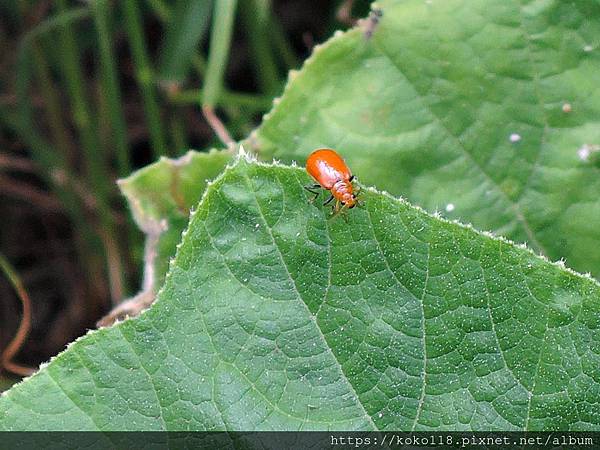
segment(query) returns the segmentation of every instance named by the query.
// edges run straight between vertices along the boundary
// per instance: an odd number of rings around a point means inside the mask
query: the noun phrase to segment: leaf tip
[[[236,160],[236,163],[242,160],[244,160],[248,162],[256,162],[257,160],[256,156],[253,154],[245,150],[242,143],[239,147]]]

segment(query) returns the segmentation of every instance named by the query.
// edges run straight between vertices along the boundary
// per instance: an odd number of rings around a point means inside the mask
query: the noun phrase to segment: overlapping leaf
[[[208,181],[214,179],[224,168],[232,156],[227,152],[213,150],[207,153],[203,153],[191,151],[179,159],[162,158],[158,162],[136,172],[128,178],[119,181],[119,186],[128,201],[135,220],[140,229],[145,232],[150,246],[147,264],[151,265],[152,281],[153,289],[157,290],[162,286],[170,258],[174,256],[176,247],[181,239],[181,234],[187,225],[190,211],[197,203],[205,189]]]
[[[383,14],[377,25],[371,19],[355,30],[332,39],[316,51],[299,74],[294,73],[278,105],[248,142],[265,158],[303,161],[313,149],[324,146],[339,149],[361,181],[388,190],[428,209],[444,211],[449,216],[527,244],[554,260],[564,257],[570,268],[600,276],[600,168],[591,161],[600,149],[600,3],[592,0],[563,1],[489,0],[382,0],[375,5]],[[371,39],[365,38],[365,31],[374,29]]]

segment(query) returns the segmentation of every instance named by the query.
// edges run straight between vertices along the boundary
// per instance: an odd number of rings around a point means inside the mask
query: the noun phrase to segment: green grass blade
[[[114,134],[112,135],[115,145],[118,167],[120,176],[125,176],[130,173],[131,169],[129,159],[129,148],[127,140],[127,129],[122,104],[122,98],[119,86],[118,73],[115,62],[116,58],[113,48],[110,23],[110,10],[108,7],[107,0],[98,0],[93,4],[94,18],[98,38],[100,61],[100,69],[102,80],[103,90],[108,106],[108,112],[110,116],[109,122]]]
[[[158,74],[161,81],[179,83],[183,82],[192,64],[193,57],[208,26],[212,1],[202,0],[178,0],[167,26],[166,35],[161,51]]]
[[[269,41],[270,37],[270,2],[267,0],[241,0],[240,5],[240,10],[244,25],[244,30],[253,56],[252,58],[255,68],[256,81],[263,93],[274,93],[279,90],[281,82],[277,67],[273,53],[273,49]]]
[[[202,104],[212,107],[217,103],[223,84],[223,77],[228,57],[233,29],[234,19],[237,0],[216,0],[213,15],[209,55],[203,89]]]
[[[160,115],[160,110],[155,91],[153,71],[151,67],[142,26],[142,21],[137,0],[128,0],[122,2],[123,12],[137,79],[142,94],[146,119],[149,130],[152,149],[156,158],[167,153],[167,149],[166,136]]]
[[[63,74],[69,96],[74,122],[80,136],[87,166],[87,173],[97,206],[99,220],[101,229],[100,233],[105,243],[104,248],[107,265],[110,269],[115,266],[120,266],[120,258],[117,251],[112,249],[110,239],[115,239],[114,225],[109,203],[109,197],[114,187],[111,178],[107,177],[108,169],[105,159],[105,155],[100,151],[102,147],[96,127],[97,119],[88,105],[88,100],[85,94],[87,88],[85,82],[82,66],[80,50],[74,31],[68,23],[59,30],[59,41],[62,48],[61,54]],[[116,298],[122,296],[122,274],[109,270],[114,276],[110,279],[113,290],[113,301],[120,300]],[[57,2],[59,12],[66,12],[67,4],[65,0],[61,0]]]
[[[98,149],[101,148],[95,125],[96,121],[90,108],[86,93],[87,89],[82,71],[80,50],[71,24],[65,24],[59,31],[59,39],[62,49],[60,53],[64,79],[73,113],[73,120],[81,139],[82,146],[86,156],[91,183],[101,203],[106,201],[107,187],[104,182],[105,178],[104,162]],[[66,12],[67,4],[65,0],[59,0],[57,3],[60,14]]]
[[[148,5],[152,10],[157,17],[163,22],[170,22],[172,15],[170,8],[163,1],[159,0],[147,0]]]
[[[299,66],[300,62],[285,33],[284,29],[271,10],[269,17],[269,31],[271,36],[272,44],[275,50],[285,65],[288,70]]]

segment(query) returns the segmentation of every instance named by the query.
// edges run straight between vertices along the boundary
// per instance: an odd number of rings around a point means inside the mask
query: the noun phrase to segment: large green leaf
[[[208,188],[188,227],[155,305],[139,317],[91,333],[77,341],[34,376],[3,394],[0,400],[0,429],[170,430],[329,429],[480,429],[600,429],[600,286],[596,281],[568,271],[508,242],[432,216],[400,200],[367,189],[362,192],[364,209],[350,210],[347,219],[329,219],[329,209],[308,202],[309,195],[302,186],[310,181],[302,169],[249,163],[242,159]]]
[[[382,0],[375,5],[384,12],[370,40],[364,33],[374,22],[340,35],[318,48],[299,73],[293,73],[282,98],[249,142],[267,160],[273,156],[284,161],[304,161],[311,150],[322,146],[338,148],[361,181],[403,196],[429,210],[448,210],[447,215],[525,243],[554,260],[564,258],[569,266],[600,277],[600,169],[585,156],[598,150],[600,142],[600,3],[596,0],[563,1],[559,0]]]

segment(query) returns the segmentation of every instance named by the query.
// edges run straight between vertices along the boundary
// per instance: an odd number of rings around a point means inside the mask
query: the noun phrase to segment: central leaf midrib
[[[305,309],[308,316],[313,323],[316,330],[319,334],[325,346],[337,364],[340,373],[345,379],[347,384],[351,389],[357,404],[359,405],[375,432],[380,430],[377,426],[361,401],[359,396],[349,378],[345,373],[342,365],[332,350],[315,317],[310,310],[306,301],[302,296],[297,286],[295,281],[290,272],[286,262],[263,212],[254,189],[252,188],[251,181],[246,170],[243,173],[243,177],[248,189],[251,193],[262,221],[272,241],[282,265],[291,283],[298,298]],[[285,204],[284,209],[285,212]]]

